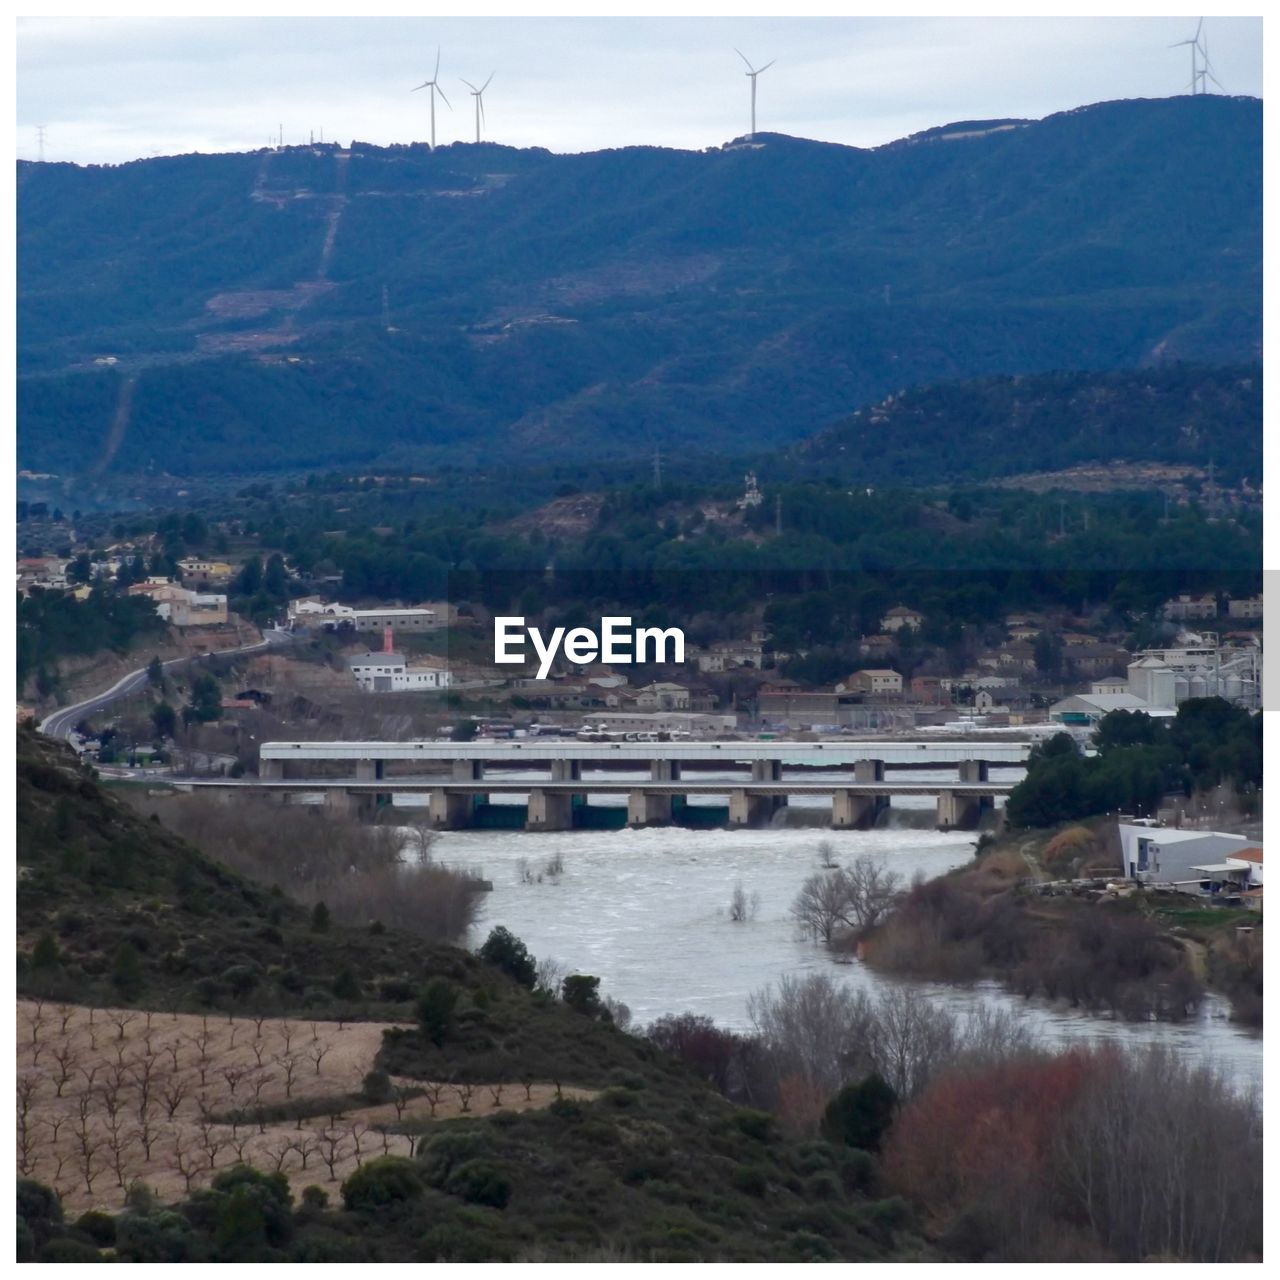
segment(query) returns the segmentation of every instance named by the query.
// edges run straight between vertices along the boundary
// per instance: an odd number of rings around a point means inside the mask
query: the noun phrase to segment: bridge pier
[[[577,759],[552,759],[551,764],[551,782],[580,781],[582,774],[581,761]]]
[[[967,830],[977,828],[983,812],[994,807],[994,796],[950,791],[941,791],[938,796],[937,809],[937,825],[940,830]]]
[[[560,831],[572,828],[572,795],[565,793],[547,791],[541,788],[534,788],[529,793],[526,829],[532,831]]]
[[[774,797],[757,795],[740,788],[729,791],[729,825],[733,827],[754,826],[761,825],[770,818],[775,810],[773,803]]]
[[[639,789],[629,792],[627,820],[628,826],[638,827],[652,825],[665,825],[670,823],[672,818],[672,796],[663,794],[657,794],[644,790]]]
[[[484,778],[484,762],[479,759],[454,759],[451,768],[453,780],[459,782],[468,782],[479,781]]]
[[[989,781],[989,763],[985,760],[959,761],[959,781],[964,782],[984,782]]]
[[[355,778],[360,781],[383,780],[385,767],[383,759],[375,760],[357,760]]]
[[[832,828],[866,829],[873,826],[881,807],[879,802],[888,798],[844,790],[835,790],[832,797]]]
[[[376,797],[370,793],[356,792],[337,787],[327,789],[325,793],[325,806],[334,812],[353,817],[362,818],[371,815],[376,806]]]
[[[681,767],[678,761],[666,759],[655,759],[650,762],[650,772],[651,780],[655,782],[671,782],[681,780]]]
[[[457,829],[469,826],[474,813],[475,797],[469,795],[449,793],[441,787],[431,790],[428,817],[430,826],[437,829]]]

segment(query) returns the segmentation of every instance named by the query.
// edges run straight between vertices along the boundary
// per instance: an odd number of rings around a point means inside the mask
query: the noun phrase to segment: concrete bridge
[[[764,824],[793,796],[830,796],[833,828],[870,827],[894,795],[936,795],[939,828],[971,828],[1015,783],[990,779],[990,764],[1016,767],[1024,763],[1029,745],[1004,743],[846,743],[842,742],[672,743],[311,743],[263,743],[258,781],[200,783],[204,786],[247,786],[261,792],[323,792],[329,804],[360,813],[390,800],[391,793],[428,793],[431,825],[451,829],[470,826],[478,805],[492,795],[528,795],[527,830],[567,830],[589,794],[626,794],[628,824],[637,826],[672,823],[680,800],[700,795],[729,796],[729,826]],[[885,774],[892,768],[935,769],[947,775],[935,781],[892,781]],[[485,766],[532,769],[545,775],[523,781],[486,777]],[[683,773],[700,767],[747,772],[743,779],[700,781]],[[608,765],[649,773],[649,781],[609,779]],[[389,771],[406,762],[446,775],[435,777]],[[354,775],[324,776],[319,768],[354,765]],[[784,766],[789,770],[822,770],[803,779],[783,778]]]

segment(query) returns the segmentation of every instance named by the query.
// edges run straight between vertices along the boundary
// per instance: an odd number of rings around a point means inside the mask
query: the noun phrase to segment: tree
[[[600,977],[585,975],[572,975],[565,978],[562,985],[562,996],[565,1004],[575,1011],[594,1018],[599,1016],[605,1011],[599,993]]]
[[[171,738],[175,733],[177,726],[177,715],[173,707],[166,701],[161,701],[152,709],[151,719],[158,738]]]
[[[59,964],[61,957],[59,946],[50,932],[45,932],[40,935],[32,951],[30,963],[32,968],[38,970],[55,968]]]
[[[163,664],[157,654],[150,661],[147,668],[148,681],[153,687],[163,688],[165,679]]]
[[[324,901],[315,903],[311,916],[310,928],[313,932],[322,933],[329,931],[331,917],[329,910]]]
[[[221,693],[217,680],[208,672],[197,677],[192,686],[190,702],[183,712],[184,722],[206,723],[222,718]]]
[[[456,1007],[460,994],[458,988],[445,978],[435,978],[427,985],[418,1000],[416,1010],[421,1030],[426,1039],[438,1047],[444,1044],[453,1027]]]
[[[482,960],[498,968],[522,986],[532,989],[535,985],[537,977],[537,964],[524,943],[503,926],[497,926],[491,932],[478,953]]]
[[[138,995],[143,985],[144,977],[140,957],[132,943],[125,941],[120,944],[114,956],[112,975],[113,983],[122,996],[128,999]]]
[[[858,1083],[846,1085],[829,1103],[822,1122],[822,1135],[832,1142],[871,1151],[879,1151],[882,1137],[892,1122],[897,1103],[897,1095],[878,1073],[874,1072]]]
[[[893,906],[900,894],[901,878],[870,857],[861,856],[849,867],[814,874],[805,881],[792,907],[792,916],[802,928],[829,944],[841,928],[860,934],[872,929]]]

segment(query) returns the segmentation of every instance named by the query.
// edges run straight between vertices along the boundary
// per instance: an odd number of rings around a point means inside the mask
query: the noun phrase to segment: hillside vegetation
[[[247,1080],[255,1034],[277,1046],[288,1020],[264,1024],[263,1014],[293,1014],[298,1046],[318,1035],[341,1048],[343,1021],[381,1018],[400,1023],[379,1058],[417,1101],[375,1125],[368,1106],[394,1097],[385,1076],[325,1098],[304,1087],[269,1104],[281,1080],[269,1084],[259,1108],[245,1100],[238,1124],[230,1106],[197,1113],[188,1098],[171,1122],[184,1123],[210,1166],[196,1173],[178,1149],[193,1185],[176,1211],[161,1207],[143,1188],[129,1191],[127,1212],[64,1221],[64,1211],[37,1182],[19,1182],[20,1252],[50,1260],[96,1260],[103,1245],[121,1260],[470,1260],[528,1258],[803,1260],[908,1257],[923,1249],[903,1201],[875,1199],[866,1154],[785,1137],[768,1115],[734,1106],[657,1046],[617,1030],[586,1001],[575,1006],[540,995],[476,957],[386,930],[317,927],[313,914],[232,874],[102,792],[64,749],[24,729],[18,748],[19,990],[27,996],[23,1065],[34,1082],[22,1121],[36,1135],[18,1156],[50,1181],[36,1129],[62,1105],[53,1054],[70,1034],[80,1067],[92,1067],[84,1006],[97,1007],[100,1084],[121,1067],[122,1117],[146,1106],[136,1091],[143,1035],[151,1045],[153,1020],[136,1017],[117,1030],[112,1008],[152,1010],[160,1071],[171,1024],[211,1035],[210,1108],[234,1013]],[[314,1183],[293,1214],[288,1178],[238,1166],[236,1144],[259,1161],[279,1123],[296,1119],[295,1137],[315,1129]],[[68,1198],[118,1212],[126,1203],[108,1156],[113,1111],[101,1089],[83,1094],[102,1122],[92,1191],[76,1179],[78,1142],[66,1134]],[[351,1137],[364,1117],[364,1165],[339,1186],[325,1163],[328,1132],[345,1175],[352,1169]],[[178,1020],[171,1010],[227,1011],[227,1016]],[[157,1136],[148,1169],[172,1149]],[[436,1087],[455,1100],[435,1112]],[[506,1088],[508,1104],[493,1100],[493,1085]],[[379,1155],[386,1130],[391,1161]],[[530,1089],[539,1110],[523,1110]]]
[[[647,455],[657,443],[735,452],[779,446],[903,388],[988,374],[1131,366],[1169,360],[1256,360],[1260,341],[1260,102],[1208,96],[1102,104],[970,138],[929,138],[869,151],[764,134],[762,147],[684,153],[645,147],[566,157],[493,145],[302,147],[240,155],[171,157],[111,167],[21,164],[19,174],[20,466],[57,472],[171,470],[215,473],[426,458],[481,462],[508,448],[532,459]]]

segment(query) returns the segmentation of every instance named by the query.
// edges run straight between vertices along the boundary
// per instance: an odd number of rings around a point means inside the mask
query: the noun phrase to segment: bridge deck
[[[381,794],[441,791],[456,795],[527,794],[532,790],[563,794],[629,794],[637,791],[655,795],[726,795],[737,790],[761,796],[831,795],[837,791],[856,795],[937,795],[941,792],[985,796],[1010,794],[1015,784],[1011,782],[959,782],[954,780],[857,783],[836,778],[825,782],[749,781],[690,782],[686,781],[600,781],[594,776],[570,782],[490,780],[458,781],[447,779],[390,778],[379,780],[344,778],[301,778],[285,780],[233,779],[188,779],[175,784],[184,787],[264,791],[309,792],[336,790]]]

